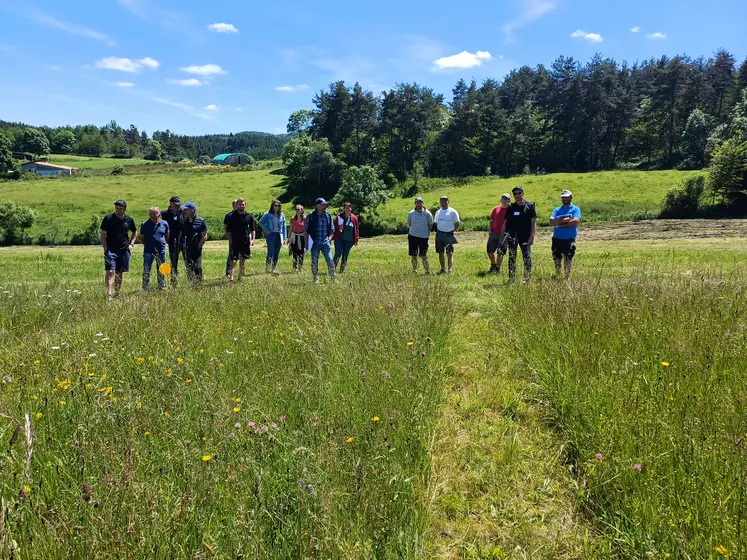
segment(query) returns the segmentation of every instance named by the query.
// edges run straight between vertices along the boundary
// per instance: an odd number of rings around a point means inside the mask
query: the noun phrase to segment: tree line
[[[179,161],[186,158],[196,160],[200,157],[209,159],[219,153],[234,152],[246,153],[256,159],[269,159],[279,157],[287,136],[258,132],[242,132],[234,134],[192,136],[175,134],[169,130],[162,131],[156,130],[150,137],[146,131],[140,131],[134,124],[125,129],[113,120],[104,126],[86,125],[55,127],[31,127],[25,124],[0,121],[0,134],[5,136],[12,151],[18,153],[29,153],[35,156],[44,156],[50,153],[101,157],[106,154],[119,158],[142,158],[155,161]]]
[[[725,144],[732,153],[745,139],[739,136],[741,118],[747,117],[743,97],[747,88],[747,59],[738,66],[733,55],[720,49],[711,57],[665,56],[630,65],[597,55],[584,64],[563,55],[549,65],[525,66],[511,71],[503,80],[487,79],[480,83],[458,80],[449,103],[431,89],[417,84],[399,84],[377,96],[356,83],[352,87],[339,80],[313,97],[313,110],[298,110],[290,116],[287,131],[298,136],[285,145],[283,155],[291,189],[298,194],[313,191],[333,195],[341,186],[343,169],[369,165],[389,187],[410,179],[415,185],[420,177],[508,176],[539,172],[583,172],[616,168],[654,169],[659,168],[701,169],[717,160]]]

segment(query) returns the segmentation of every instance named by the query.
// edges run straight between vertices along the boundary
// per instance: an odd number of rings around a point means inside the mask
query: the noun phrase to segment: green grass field
[[[225,242],[207,244],[205,286],[139,294],[140,251],[135,251],[122,298],[105,302],[100,249],[19,247],[0,249],[4,272],[0,292],[0,439],[5,447],[0,457],[1,555],[23,558],[109,557],[434,558],[564,559],[583,558],[741,558],[746,554],[744,505],[747,421],[745,409],[747,247],[742,226],[699,222],[700,234],[718,237],[691,238],[692,230],[662,232],[651,227],[624,241],[600,228],[582,232],[573,279],[567,283],[553,281],[547,231],[538,236],[533,284],[508,286],[504,276],[485,276],[484,233],[461,234],[454,277],[412,275],[403,235],[361,241],[340,284],[311,285],[309,275],[264,276],[262,242],[249,264],[249,277],[236,285],[224,284]],[[32,438],[28,443],[23,426],[28,413]],[[290,259],[283,253],[280,269],[290,271]]]
[[[153,164],[152,162],[140,159],[102,157],[96,157],[80,156],[60,154],[51,154],[49,157],[49,162],[56,165],[62,165],[84,169],[107,169],[112,168],[118,165],[123,166],[137,166]]]
[[[240,196],[246,197],[250,210],[265,212],[272,199],[284,194],[283,177],[275,170],[266,169],[247,172],[203,172],[186,170],[180,172],[136,173],[119,176],[99,176],[0,183],[0,199],[14,201],[37,210],[38,220],[28,234],[35,239],[43,234],[47,240],[63,244],[74,233],[84,230],[91,222],[92,216],[101,216],[112,211],[113,201],[122,198],[128,202],[128,211],[137,221],[147,219],[147,210],[151,205],[166,206],[169,198],[175,194],[198,205],[198,212],[208,220],[213,232],[221,236],[223,215],[230,210],[230,201]],[[547,225],[550,213],[559,202],[558,197],[561,190],[569,187],[574,193],[574,201],[581,206],[585,222],[652,218],[658,214],[667,191],[680,185],[692,172],[664,171],[613,171],[587,174],[560,174],[507,179],[475,178],[462,181],[424,180],[422,194],[429,208],[436,207],[441,193],[449,194],[467,229],[487,229],[487,217],[504,192],[510,192],[512,185],[521,184],[525,187],[527,198],[537,204],[540,225]],[[412,198],[394,198],[381,209],[381,217],[393,226],[404,227],[407,213],[412,207]],[[285,209],[287,214],[291,207],[288,203]]]

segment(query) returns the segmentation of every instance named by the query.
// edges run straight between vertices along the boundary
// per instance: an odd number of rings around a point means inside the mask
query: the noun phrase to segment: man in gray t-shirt
[[[429,265],[427,255],[428,245],[431,228],[433,224],[433,218],[431,214],[424,206],[424,200],[420,197],[416,197],[415,202],[415,208],[408,213],[408,239],[409,251],[412,261],[413,272],[416,273],[418,266],[417,257],[420,256],[423,263],[425,274],[429,274]]]

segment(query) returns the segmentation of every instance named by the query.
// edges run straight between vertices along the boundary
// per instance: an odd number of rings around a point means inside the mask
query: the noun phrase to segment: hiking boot
[[[437,274],[440,275],[446,274],[447,273],[446,269],[442,268]]]

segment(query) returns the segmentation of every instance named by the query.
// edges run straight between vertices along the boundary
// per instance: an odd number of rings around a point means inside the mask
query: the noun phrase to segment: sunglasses
[[[279,204],[273,204],[274,207],[281,207],[281,205]]]

